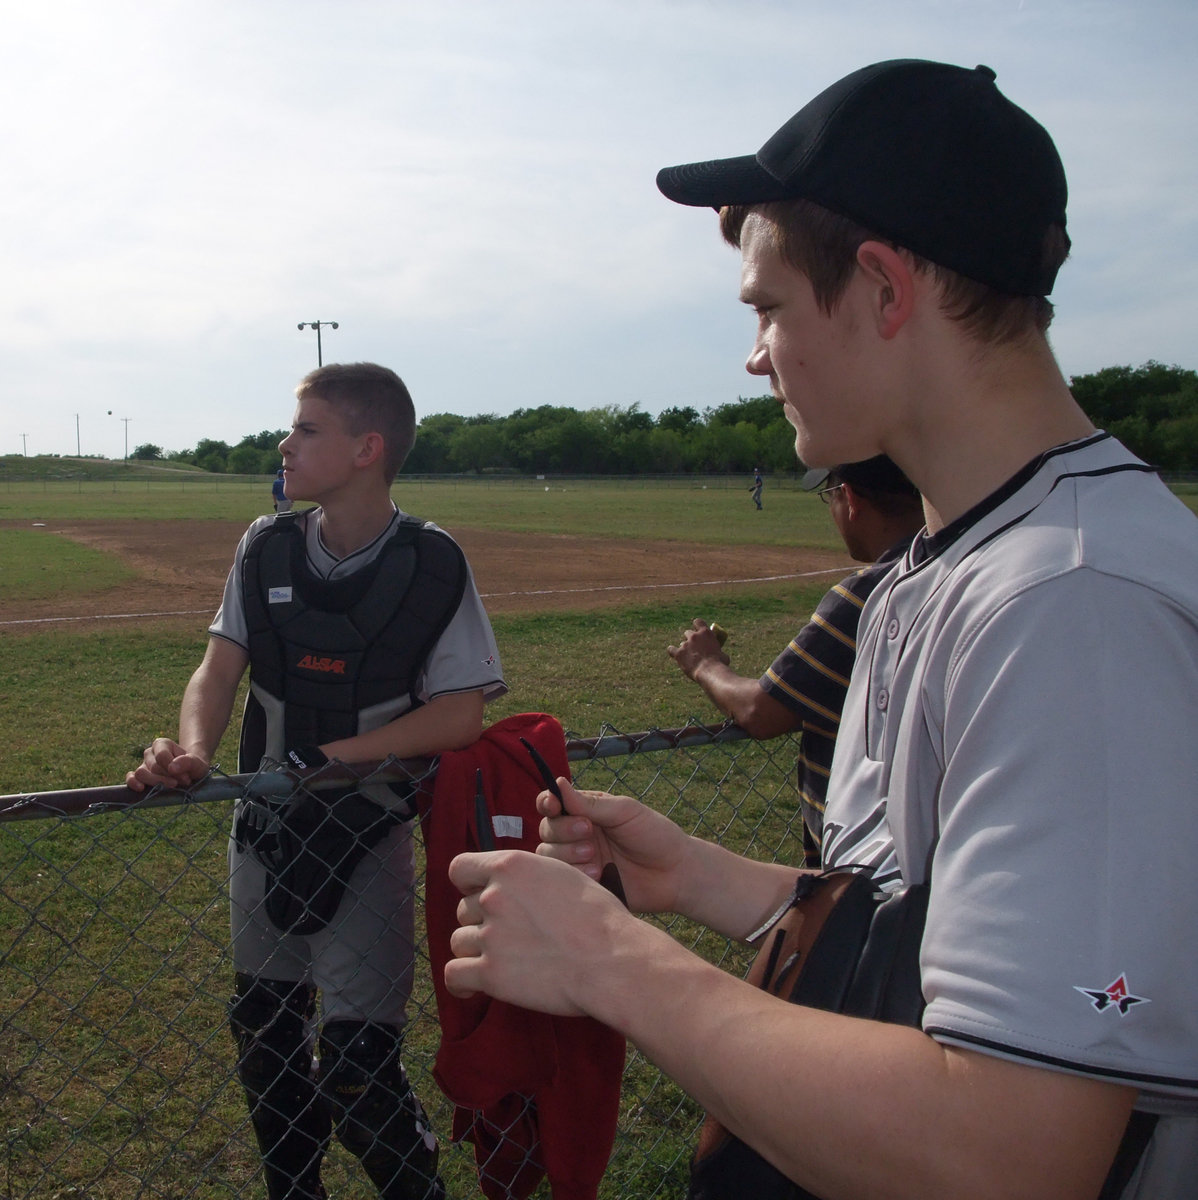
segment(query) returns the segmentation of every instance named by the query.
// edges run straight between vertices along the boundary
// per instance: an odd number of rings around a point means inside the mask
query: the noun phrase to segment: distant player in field
[[[924,521],[920,495],[891,461],[881,455],[865,462],[809,471],[802,481],[805,488],[818,491],[853,559],[872,564],[857,571],[828,591],[812,616],[760,678],[741,676],[731,668],[731,659],[705,620],[697,617],[678,645],[666,648],[681,670],[700,686],[713,704],[756,739],[765,740],[793,732],[802,733],[797,769],[799,799],[803,816],[804,866],[818,867],[826,792],[843,704],[855,655],[858,624],[865,600],[907,548]]]
[[[916,1027],[795,1004],[711,966],[595,884],[603,866],[617,867],[632,910],[677,912],[731,937],[764,936],[804,878],[784,863],[758,863],[684,833],[665,816],[631,799],[562,788],[564,808],[543,792],[542,855],[462,854],[450,869],[464,895],[446,984],[556,1013],[586,1013],[618,1029],[675,1079],[796,1196],[1186,1200],[1198,1179],[1198,814],[1198,521],[1145,464],[1092,424],[1075,403],[1046,338],[1054,279],[1068,252],[1065,170],[1047,131],[998,91],[993,71],[902,59],[862,68],[824,90],[752,155],[665,169],[657,182],[670,199],[720,211],[721,231],[742,253],[740,297],[758,319],[748,371],[771,381],[805,464],[829,466],[887,453],[924,496],[927,527],[867,600],[824,813],[823,866],[861,871],[890,891],[927,884],[929,899],[916,966],[924,1004]],[[703,1190],[703,1156],[693,1177],[704,1200],[747,1194],[741,1189]]]
[[[279,468],[272,483],[272,501],[275,512],[289,512],[292,507],[292,500],[286,495],[285,486],[285,473],[283,468]]]
[[[329,364],[300,382],[292,431],[280,444],[288,496],[319,507],[257,519],[240,542],[205,656],[183,693],[178,740],[156,738],[128,786],[185,786],[204,778],[231,714],[237,688],[248,665],[251,686],[241,730],[240,770],[255,771],[264,758],[297,768],[433,755],[473,744],[482,731],[484,702],[505,692],[493,634],[462,552],[445,533],[396,509],[389,489],[415,438],[415,413],[406,387],[394,372],[373,364]],[[238,1068],[260,1146],[269,1200],[324,1200],[320,1168],[331,1130],[358,1159],[384,1200],[441,1200],[437,1144],[399,1058],[414,967],[412,799],[406,792],[379,785],[362,792],[302,791],[278,808],[244,797],[237,805],[229,851],[235,992],[228,1011],[239,1050]],[[314,1071],[310,1038],[320,994],[319,1069]]]

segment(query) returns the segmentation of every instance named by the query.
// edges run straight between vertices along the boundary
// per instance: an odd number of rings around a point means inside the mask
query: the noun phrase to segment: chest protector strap
[[[280,514],[248,543],[242,566],[242,589],[249,643],[251,692],[243,719],[239,759],[242,772],[256,770],[267,750],[280,756],[286,746],[318,744],[358,734],[362,713],[405,699],[416,707],[415,687],[428,656],[458,609],[466,585],[467,569],[463,553],[448,536],[411,517],[403,517],[377,557],[359,571],[338,580],[320,580],[308,566],[304,530],[296,513]],[[260,692],[270,699],[270,714],[254,693]]]

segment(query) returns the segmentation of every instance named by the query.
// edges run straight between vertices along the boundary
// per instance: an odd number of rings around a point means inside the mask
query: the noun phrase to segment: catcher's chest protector
[[[305,533],[295,513],[281,514],[250,541],[243,560],[242,587],[248,634],[251,684],[282,704],[284,745],[317,744],[358,734],[360,712],[407,695],[414,706],[414,689],[425,660],[457,610],[468,576],[464,556],[452,539],[414,518],[404,516],[376,558],[351,575],[330,581],[317,578],[307,564]],[[239,758],[241,771],[256,770],[268,744],[265,709],[250,693],[243,720]]]

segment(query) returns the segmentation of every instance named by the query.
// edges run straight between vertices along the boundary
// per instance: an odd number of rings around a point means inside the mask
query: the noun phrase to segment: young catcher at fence
[[[879,456],[863,462],[807,471],[802,486],[818,491],[853,559],[871,564],[840,582],[823,597],[813,615],[759,679],[735,673],[722,642],[703,618],[695,618],[678,645],[666,647],[681,671],[698,684],[713,703],[755,739],[764,740],[801,730],[800,752],[797,763],[798,792],[803,818],[804,866],[818,867],[828,779],[846,690],[855,655],[858,625],[864,601],[907,548],[924,521],[921,499],[915,488],[888,458]]]
[[[664,170],[662,192],[683,204],[720,208],[723,233],[742,250],[741,297],[758,319],[748,370],[770,380],[806,464],[829,465],[887,453],[924,495],[928,527],[866,603],[824,819],[823,865],[867,868],[887,886],[931,884],[919,965],[925,1007],[920,1029],[795,1005],[721,972],[627,911],[593,879],[613,859],[634,910],[681,912],[729,936],[746,937],[786,903],[797,873],[783,864],[759,864],[692,837],[635,800],[563,789],[566,815],[545,792],[542,854],[463,854],[450,870],[463,895],[447,986],[557,1013],[587,1013],[623,1032],[733,1132],[808,1192],[821,1197],[1007,1197],[1094,1200],[1117,1162],[1106,1196],[1184,1200],[1198,1178],[1198,737],[1198,522],[1147,466],[1090,423],[1074,402],[1045,337],[1054,277],[1067,252],[1065,172],[1048,133],[998,90],[991,70],[900,60],[861,69],[825,90],[751,156]]]
[[[204,778],[230,716],[239,682],[248,665],[251,688],[242,725],[240,770],[255,771],[263,757],[298,767],[424,756],[469,746],[482,731],[484,702],[505,692],[493,634],[462,552],[445,533],[396,509],[390,487],[415,438],[415,415],[408,391],[395,372],[373,364],[337,364],[316,370],[299,383],[293,429],[280,444],[288,497],[319,506],[255,521],[240,542],[204,659],[183,693],[178,740],[157,738],[128,778],[129,787],[186,786]],[[250,799],[239,800],[229,852],[235,991],[229,1014],[239,1049],[238,1074],[246,1090],[271,1200],[324,1198],[319,1170],[331,1125],[386,1200],[424,1200],[445,1195],[437,1171],[437,1145],[399,1059],[413,969],[411,806],[406,796],[377,785],[369,796],[310,791],[285,816],[286,838],[273,825],[279,814]],[[320,992],[319,1073],[314,1077],[308,1036]]]

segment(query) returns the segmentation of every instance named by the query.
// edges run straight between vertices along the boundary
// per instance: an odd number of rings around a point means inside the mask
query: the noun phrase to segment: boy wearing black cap
[[[563,788],[565,813],[543,796],[545,859],[463,855],[451,872],[465,894],[449,985],[559,1012],[585,1012],[620,1029],[768,1163],[818,1197],[997,1196],[1182,1200],[1198,1177],[1198,873],[1198,740],[1192,734],[1198,682],[1198,523],[1146,466],[1090,423],[1074,402],[1043,334],[1052,310],[1046,298],[1067,250],[1064,172],[1048,133],[996,89],[993,71],[897,60],[856,71],[809,103],[753,156],[663,170],[658,186],[675,201],[721,209],[721,229],[743,252],[741,296],[759,318],[748,370],[770,378],[804,461],[817,466],[887,453],[923,493],[929,526],[866,604],[824,820],[823,866],[862,868],[886,888],[930,885],[918,970],[925,1005],[919,1030],[785,1003],[703,963],[580,878],[614,861],[633,909],[679,911],[731,936],[747,937],[784,904],[796,872],[750,861],[691,837],[635,801]]]

